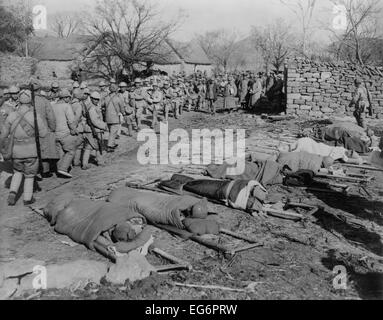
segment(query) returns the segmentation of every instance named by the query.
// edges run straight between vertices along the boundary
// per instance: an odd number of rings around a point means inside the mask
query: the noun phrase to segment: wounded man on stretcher
[[[94,201],[87,199],[77,199],[73,193],[65,193],[51,200],[43,211],[45,216],[56,232],[66,235],[76,242],[84,245],[92,250],[96,250],[97,244],[107,248],[114,248],[117,252],[126,253],[143,247],[151,240],[152,232],[147,223],[168,225],[186,230],[196,235],[213,234],[219,234],[219,226],[217,222],[208,218],[208,207],[207,200],[189,196],[175,196],[126,188],[121,188],[112,192],[107,201]]]
[[[262,211],[264,201],[266,200],[267,192],[260,182],[253,180],[245,180],[239,179],[228,181],[230,180],[220,180],[194,179],[186,176],[178,175],[173,175],[171,180],[162,182],[159,184],[159,188],[169,191],[181,194],[184,192],[189,192],[204,197],[222,202],[226,205],[235,209],[239,209],[250,213]]]

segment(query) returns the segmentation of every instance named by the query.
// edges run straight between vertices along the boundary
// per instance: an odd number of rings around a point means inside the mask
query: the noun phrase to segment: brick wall
[[[287,62],[287,114],[295,114],[301,117],[313,117],[317,118],[328,117],[333,115],[342,116],[347,115],[352,117],[354,109],[349,107],[349,105],[353,94],[355,90],[354,81],[356,77],[364,79],[370,92],[374,109],[374,118],[383,118],[383,68],[367,67],[363,71],[356,66],[345,62],[331,63],[326,63],[316,62],[300,58],[296,58]]]

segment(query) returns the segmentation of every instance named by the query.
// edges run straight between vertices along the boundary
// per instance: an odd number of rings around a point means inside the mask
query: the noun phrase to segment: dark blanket
[[[75,199],[74,194],[64,194],[50,201],[44,210],[45,215],[56,232],[69,236],[74,241],[78,243],[83,244],[94,251],[94,242],[100,234],[113,228],[118,225],[127,221],[133,218],[140,218],[146,222],[145,218],[136,211],[114,204],[101,201],[93,201],[85,199]],[[141,246],[149,239],[140,239],[144,242],[136,245]]]
[[[181,219],[182,215],[182,211],[189,209],[196,204],[202,202],[207,201],[191,196],[177,196],[157,193],[149,191],[136,190],[128,187],[124,187],[113,191],[107,199],[108,202],[117,204],[145,217],[149,221],[153,223],[174,226],[180,229],[185,229]]]
[[[263,161],[259,160],[255,160],[252,162],[246,161],[244,173],[235,176],[227,175],[227,169],[232,166],[226,163],[221,165],[209,165],[207,169],[207,175],[215,179],[245,180],[254,180],[259,182],[265,186],[278,184],[282,184],[283,180],[283,166],[274,161],[269,160]]]

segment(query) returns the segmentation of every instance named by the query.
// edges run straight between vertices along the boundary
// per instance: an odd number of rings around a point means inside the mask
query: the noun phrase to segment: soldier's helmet
[[[92,92],[90,96],[91,98],[96,100],[100,100],[101,98],[100,94],[96,91],[95,91],[93,92]]]
[[[26,90],[22,91],[19,98],[19,102],[22,104],[30,104],[32,102],[31,95],[31,94],[29,90]]]
[[[73,89],[79,88],[80,86],[78,82],[76,81],[75,81],[72,86]]]
[[[2,95],[5,96],[7,94],[9,94],[9,89],[4,89]]]
[[[90,90],[87,88],[86,87],[83,91],[84,94],[86,95],[90,95]]]
[[[110,84],[116,84],[116,80],[112,78],[111,80],[110,78]]]
[[[193,206],[192,209],[191,216],[192,218],[203,219],[207,218],[208,214],[208,209],[207,202],[203,201],[201,201]]]
[[[107,85],[105,81],[103,80],[99,83],[99,87],[106,87]]]
[[[18,94],[20,92],[20,88],[18,86],[14,85],[9,88],[9,93],[12,94]]]
[[[87,83],[86,82],[82,82],[80,86],[80,89],[84,89],[87,88]]]
[[[139,78],[136,78],[134,82],[136,84],[141,84],[142,82],[143,81]]]
[[[355,85],[361,85],[362,83],[361,79],[357,78],[359,79],[355,79]]]
[[[125,82],[120,82],[119,86],[120,88],[127,87],[127,83]]]
[[[55,89],[59,88],[59,84],[57,82],[53,82],[51,85],[52,90],[53,89]]]
[[[59,94],[59,97],[62,98],[66,98],[71,96],[70,92],[68,92],[70,91],[66,89],[62,89]]]

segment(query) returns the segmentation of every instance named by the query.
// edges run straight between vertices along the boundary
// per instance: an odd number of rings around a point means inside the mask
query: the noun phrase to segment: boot
[[[8,206],[15,206],[16,202],[16,192],[10,192],[8,198]]]

